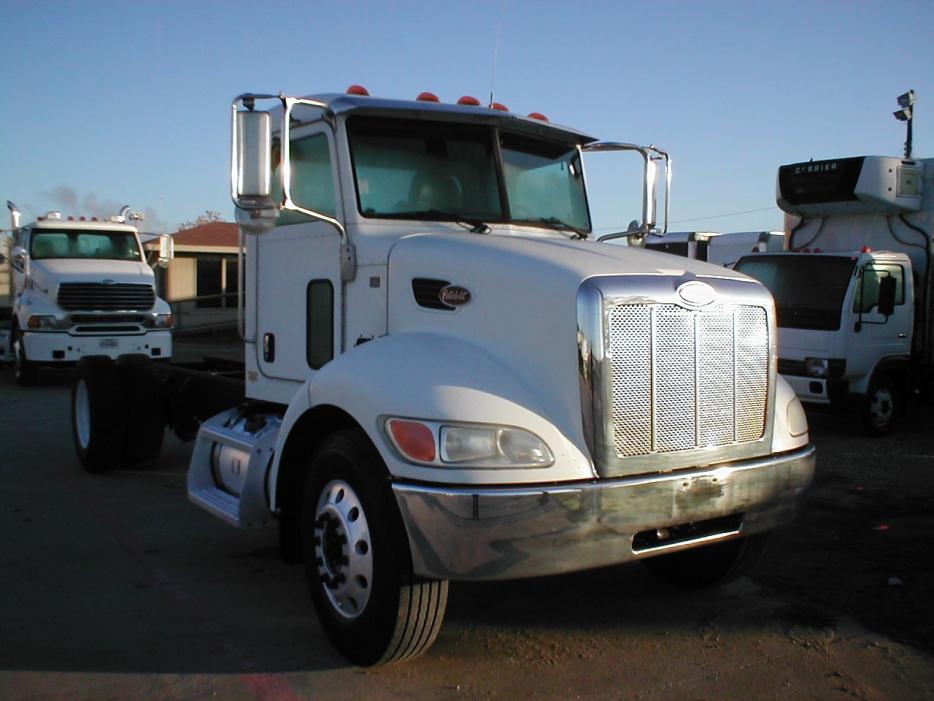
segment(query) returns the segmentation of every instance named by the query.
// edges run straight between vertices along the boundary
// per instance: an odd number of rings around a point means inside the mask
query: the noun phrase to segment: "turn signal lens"
[[[434,461],[437,453],[434,434],[431,428],[424,423],[400,419],[388,419],[387,424],[388,432],[395,446],[404,457],[415,462],[430,463]]]

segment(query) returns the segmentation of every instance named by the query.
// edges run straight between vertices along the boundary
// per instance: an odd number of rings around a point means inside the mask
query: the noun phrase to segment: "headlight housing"
[[[808,357],[804,359],[804,368],[806,376],[825,379],[834,379],[843,375],[845,371],[845,359],[833,359]]]
[[[543,440],[531,432],[515,427],[490,424],[463,424],[435,422],[391,417],[384,421],[385,432],[396,449],[409,462],[426,465],[447,466],[466,469],[477,468],[503,469],[548,467],[554,463],[554,456]]]
[[[144,325],[148,328],[171,329],[174,325],[174,319],[172,314],[153,314],[151,317],[147,318]]]
[[[60,328],[60,323],[57,317],[53,315],[30,315],[27,321],[27,328],[31,330],[52,330]]]

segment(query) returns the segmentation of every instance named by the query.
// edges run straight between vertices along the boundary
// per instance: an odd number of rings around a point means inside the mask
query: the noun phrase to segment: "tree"
[[[187,221],[180,224],[177,230],[182,231],[194,228],[206,224],[216,222],[221,222],[225,221],[221,213],[215,210],[206,210],[203,214],[199,215],[194,221]]]

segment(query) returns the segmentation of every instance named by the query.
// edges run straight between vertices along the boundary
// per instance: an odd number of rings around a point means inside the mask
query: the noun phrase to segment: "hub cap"
[[[884,427],[891,421],[894,410],[894,399],[891,391],[885,388],[879,388],[873,394],[870,401],[870,414],[874,425],[880,428]]]
[[[322,490],[317,506],[314,533],[316,568],[323,590],[335,611],[343,617],[350,619],[356,618],[365,610],[372,588],[373,557],[368,523],[360,500],[349,484],[340,480],[333,480]]]

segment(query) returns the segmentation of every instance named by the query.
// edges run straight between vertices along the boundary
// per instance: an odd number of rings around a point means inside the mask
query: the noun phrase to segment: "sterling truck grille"
[[[765,308],[747,305],[715,305],[692,311],[675,304],[621,304],[609,309],[606,317],[610,385],[608,435],[604,437],[619,459],[731,445],[759,440],[765,435],[769,376],[769,322]]]
[[[61,308],[68,311],[146,311],[152,309],[155,302],[155,294],[152,286],[143,284],[64,283],[63,283],[59,286],[58,303]]]

